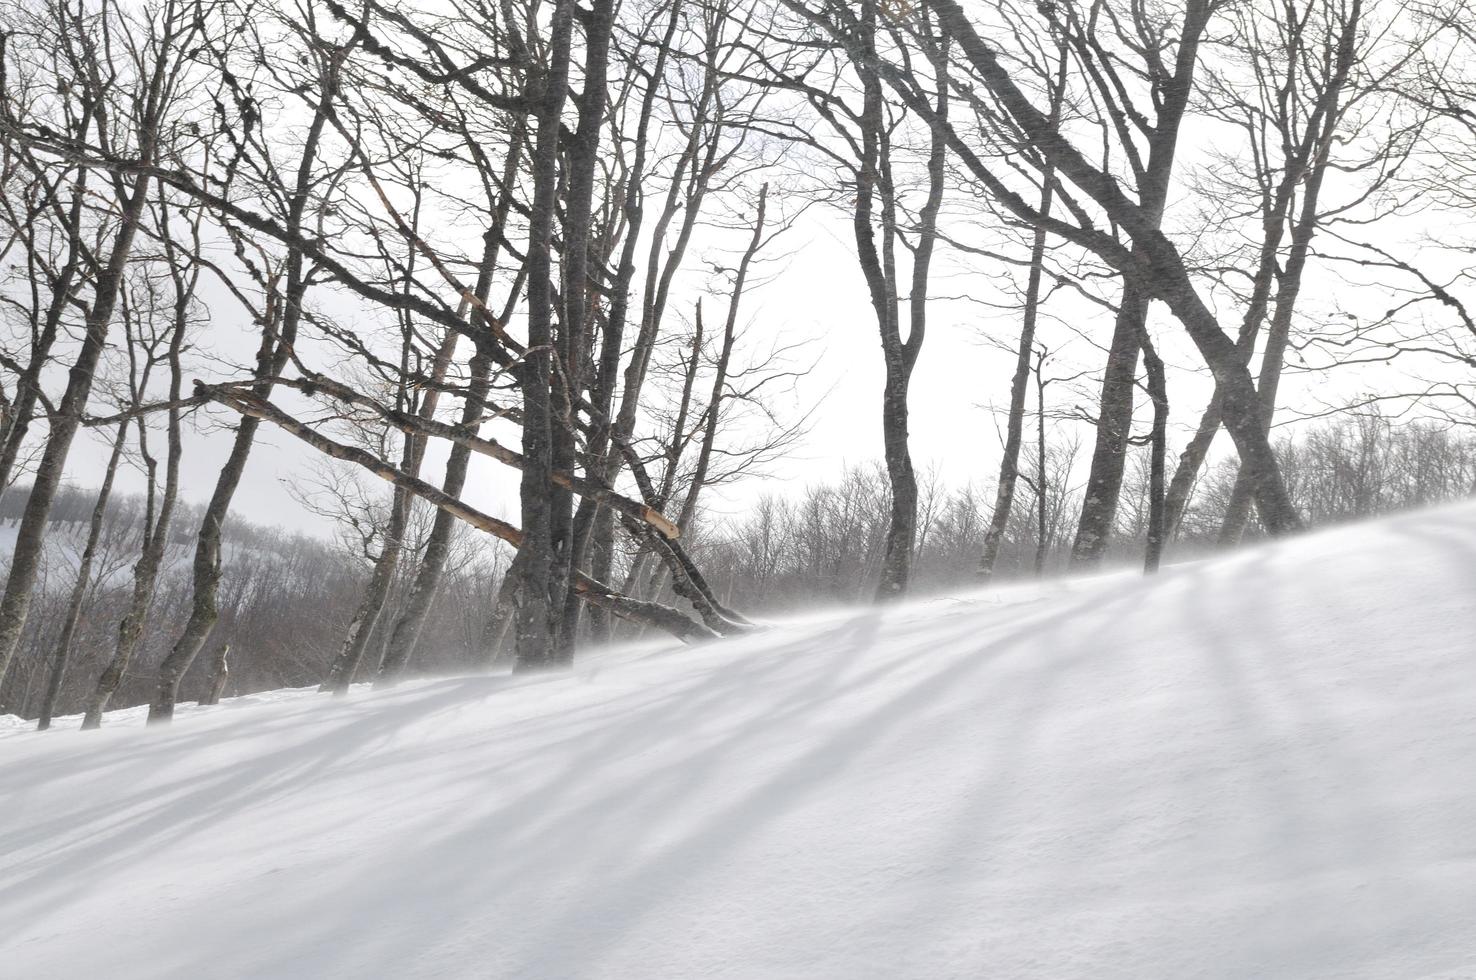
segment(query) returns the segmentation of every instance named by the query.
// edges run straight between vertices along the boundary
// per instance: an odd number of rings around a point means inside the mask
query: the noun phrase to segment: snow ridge
[[[604,652],[562,676],[447,678],[330,702],[309,691],[280,692],[197,710],[161,732],[120,711],[102,732],[6,732],[0,743],[0,972],[14,976],[182,977],[1023,978],[1476,977],[1476,650],[1476,506],[1465,505],[1297,538],[1139,580],[1122,576],[1055,582],[788,621],[760,634],[686,650],[659,643]]]

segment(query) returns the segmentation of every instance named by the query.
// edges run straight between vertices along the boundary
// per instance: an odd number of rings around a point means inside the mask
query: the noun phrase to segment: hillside
[[[591,657],[569,676],[444,678],[332,703],[309,692],[283,692],[184,713],[170,731],[142,730],[138,711],[115,713],[102,733],[12,731],[0,740],[0,961],[7,976],[179,977],[860,978],[1476,977],[1476,647],[1476,506],[1466,505],[1298,538],[1140,580],[1122,576],[1004,589],[890,608],[823,614],[696,650],[656,644]]]

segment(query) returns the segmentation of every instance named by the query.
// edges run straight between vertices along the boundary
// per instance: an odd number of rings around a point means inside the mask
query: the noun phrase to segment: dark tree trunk
[[[220,472],[199,528],[193,566],[191,613],[178,639],[160,666],[157,687],[148,718],[150,724],[170,722],[183,678],[220,617],[217,604],[221,570],[221,549],[224,524],[251,453],[260,420],[245,416],[238,425],[230,454]],[[280,317],[266,316],[258,353],[253,392],[264,398],[272,392],[274,379],[288,363],[297,337],[308,280],[306,261],[300,242],[321,137],[331,115],[336,88],[338,67],[348,51],[340,48],[322,79],[322,90],[305,138],[287,208],[285,228],[289,239],[285,291],[281,298]]]
[[[450,552],[456,519],[445,510],[438,510],[404,608],[393,628],[384,660],[377,673],[376,686],[393,684],[403,675],[413,655],[431,605],[434,600]],[[460,421],[464,430],[471,430],[482,416],[489,388],[490,361],[478,353],[472,357],[467,392]],[[462,444],[454,444],[449,453],[442,489],[448,496],[459,497],[464,487],[471,454],[470,448]]]
[[[1023,440],[1024,419],[1030,384],[1031,362],[1042,287],[1044,257],[1047,235],[1042,226],[1034,229],[1021,332],[1011,389],[1005,441],[1001,462],[993,511],[985,535],[979,570],[980,578],[987,581],[992,577],[1011,513],[1019,472],[1019,461]],[[1051,175],[1047,173],[1040,206],[1042,214],[1050,214],[1054,187]]]
[[[896,200],[881,81],[874,68],[877,11],[875,0],[864,0],[861,13],[863,53],[858,68],[865,98],[859,122],[862,129],[862,155],[854,220],[858,251],[880,327],[884,368],[882,416],[884,456],[891,492],[889,520],[876,595],[880,601],[905,596],[910,584],[918,518],[918,486],[910,453],[908,396],[911,377],[925,336],[927,295],[931,260],[936,241],[936,223],[944,192],[950,83],[947,75],[947,45],[933,63],[937,78],[928,163],[928,196],[919,215],[909,297],[909,331],[905,341],[901,335],[894,248],[897,237]],[[881,248],[878,253],[872,226],[873,197],[880,203]]]
[[[682,9],[681,0],[673,0],[665,32],[651,69],[650,82],[643,95],[635,136],[635,154],[626,180],[622,204],[625,230],[601,341],[600,356],[592,387],[592,400],[596,413],[588,448],[591,467],[588,476],[609,484],[619,476],[621,456],[611,443],[615,391],[618,378],[632,282],[635,271],[635,255],[644,221],[644,187],[650,123]],[[591,573],[599,581],[609,581],[613,557],[615,519],[608,509],[598,507],[593,499],[582,499],[574,519],[575,561],[582,563],[589,553]],[[597,607],[589,609],[590,637],[596,643],[610,640],[610,618],[606,611]],[[640,356],[639,344],[631,364]]]
[[[1072,563],[1090,565],[1100,560],[1109,541],[1116,518],[1133,419],[1140,337],[1146,322],[1149,299],[1133,285],[1125,284],[1115,322],[1103,378],[1092,462],[1084,492],[1081,515],[1072,549]]]
[[[609,51],[614,18],[614,0],[592,0],[588,14],[581,17],[586,39],[582,90],[578,102],[578,122],[567,149],[568,159],[567,190],[562,227],[563,247],[563,317],[557,345],[560,374],[554,385],[554,411],[558,421],[553,428],[553,469],[573,474],[576,464],[575,412],[587,382],[584,368],[589,356],[590,298],[595,289],[590,274],[590,236],[592,227],[595,174],[606,107]],[[555,542],[562,542],[557,573],[562,582],[562,609],[557,627],[558,660],[572,661],[582,603],[568,583],[573,572],[582,562],[586,540],[576,533],[571,492],[551,487]]]
[[[39,711],[38,730],[47,730],[50,726],[71,654],[86,597],[91,588],[91,571],[106,516],[106,512],[117,470],[126,440],[129,422],[125,420],[119,426],[90,519],[88,534],[80,560],[76,580],[64,614],[59,638],[53,654],[47,681]]]
[[[1042,347],[1038,352],[1035,371],[1037,402],[1037,457],[1036,494],[1036,548],[1034,560],[1034,574],[1038,578],[1044,574],[1048,543],[1048,482],[1045,398],[1046,381],[1044,375],[1044,366],[1047,355]]]
[[[437,510],[417,571],[401,614],[394,626],[375,680],[376,686],[392,685],[404,674],[414,654],[425,621],[437,593],[451,546],[457,519],[444,510]],[[491,225],[483,236],[483,249],[473,294],[478,301],[470,308],[471,323],[478,333],[491,330],[487,307],[512,200],[510,193],[502,195],[494,206]],[[467,387],[460,417],[460,429],[474,433],[482,418],[490,390],[492,361],[479,346],[470,360]],[[449,497],[460,497],[464,487],[472,449],[463,443],[454,443],[449,452],[442,488]],[[502,186],[512,187],[526,145],[526,128],[516,127],[502,173]],[[515,283],[508,297],[506,309],[511,310],[522,287]]]
[[[568,665],[570,651],[560,636],[565,595],[569,585],[569,555],[568,521],[557,512],[568,496],[551,492],[556,449],[554,428],[563,422],[555,416],[552,386],[556,384],[552,348],[556,340],[554,325],[553,241],[559,183],[558,172],[561,116],[567,93],[574,12],[574,0],[556,0],[552,15],[548,63],[539,69],[529,100],[537,107],[537,129],[532,161],[533,188],[528,233],[528,352],[516,372],[522,392],[522,454],[525,462],[520,487],[524,560],[517,590],[516,635],[519,670],[539,670]]]
[[[29,364],[17,379],[15,393],[0,436],[0,491],[9,486],[20,451],[29,433],[41,389],[40,374],[50,362],[50,353],[58,334],[62,317],[80,285],[78,274],[84,251],[82,223],[89,173],[83,168],[76,175],[72,201],[67,211],[64,227],[67,243],[67,256],[52,283],[52,296],[43,317],[41,328],[33,344]],[[78,134],[85,133],[93,117],[93,105],[84,101],[77,129]]]
[[[385,604],[402,550],[412,502],[410,493],[397,485],[393,492],[389,519],[385,526],[381,550],[374,563],[369,582],[349,623],[340,648],[319,691],[340,696],[347,694],[359,669],[370,638]],[[413,436],[406,438],[407,449],[401,464],[401,470],[414,476],[412,450],[408,446],[415,440]]]
[[[1273,100],[1279,113],[1272,117],[1287,151],[1274,194],[1268,198],[1262,214],[1263,236],[1259,258],[1238,342],[1244,362],[1250,364],[1274,286],[1277,291],[1277,319],[1292,307],[1283,302],[1282,293],[1289,290],[1293,299],[1299,290],[1310,238],[1317,219],[1317,203],[1338,125],[1343,93],[1350,74],[1362,5],[1356,1],[1350,8],[1332,60],[1332,72],[1300,130],[1287,110],[1296,104],[1284,99]],[[1222,403],[1217,391],[1180,460],[1167,494],[1165,535],[1175,537],[1195,482],[1222,421]],[[1249,511],[1250,481],[1238,477],[1221,533],[1222,543],[1228,537],[1238,540]],[[1302,215],[1293,231],[1292,248],[1284,270],[1278,267],[1277,259],[1299,185],[1305,188]],[[1287,35],[1289,61],[1294,63],[1308,54],[1303,47],[1304,34],[1300,31]],[[1275,322],[1267,345],[1285,348],[1285,338],[1278,341]],[[1267,376],[1263,360],[1263,379]]]
[[[4,678],[18,646],[28,613],[51,509],[73,441],[86,407],[135,237],[148,196],[149,176],[141,175],[135,179],[130,196],[123,201],[118,226],[107,263],[98,278],[94,298],[86,318],[84,338],[49,433],[18,530],[5,590],[0,600],[0,681]],[[152,159],[152,132],[143,159]]]
[[[113,657],[101,675],[85,709],[82,729],[95,729],[101,726],[102,716],[118,688],[141,639],[154,598],[159,573],[166,553],[180,485],[180,466],[183,450],[180,401],[182,384],[181,357],[189,324],[190,308],[198,281],[199,265],[187,274],[173,239],[167,205],[161,197],[160,222],[175,292],[167,358],[170,374],[168,398],[165,474],[156,513],[153,508],[157,465],[148,448],[147,425],[143,415],[137,418],[140,451],[148,470],[148,518],[145,522],[141,555],[134,569],[134,585],[128,607],[119,625]],[[148,371],[146,367],[135,395],[135,407],[143,403],[147,388]],[[153,350],[146,350],[146,356],[153,358]]]
[[[1269,328],[1258,381],[1259,416],[1263,431],[1269,435],[1274,418],[1278,390],[1294,316],[1312,240],[1318,228],[1320,192],[1328,169],[1329,156],[1339,120],[1338,109],[1341,93],[1352,64],[1361,15],[1361,2],[1354,0],[1337,49],[1337,68],[1323,98],[1324,114],[1312,166],[1307,172],[1300,211],[1292,232],[1290,249],[1279,282],[1275,307]],[[1248,522],[1254,490],[1254,475],[1243,462],[1235,484],[1219,537],[1222,546],[1238,543]]]
[[[413,499],[408,491],[397,486],[392,492],[390,510],[379,555],[375,559],[368,584],[350,621],[341,647],[320,687],[320,691],[342,696],[347,693],[359,672],[369,641],[382,614],[404,551],[404,540],[411,518]],[[455,349],[458,333],[448,329],[436,350],[426,391],[414,415],[421,420],[434,419],[440,392]],[[426,446],[426,436],[419,431],[405,432],[400,469],[411,476],[419,476]],[[403,343],[402,356],[403,377],[408,377],[408,367],[414,335],[410,319],[402,314]],[[396,412],[403,412],[410,403],[408,389],[402,384],[396,398]],[[413,254],[407,264],[407,288],[413,269]],[[382,666],[382,661],[374,666],[376,674]]]
[[[182,678],[213,629],[218,618],[217,600],[221,573],[221,552],[224,523],[253,445],[260,421],[244,417],[237,428],[231,451],[218,477],[214,492],[205,510],[197,537],[193,567],[193,587],[191,613],[178,639],[160,666],[157,690],[149,711],[149,724],[171,721]]]
[[[1116,521],[1128,444],[1131,434],[1138,355],[1152,296],[1145,285],[1125,275],[1122,295],[1104,373],[1096,440],[1072,555],[1073,564],[1091,565],[1101,561]],[[1193,87],[1200,42],[1213,6],[1201,0],[1191,0],[1185,11],[1172,74],[1154,80],[1163,90],[1149,141],[1148,158],[1137,184],[1143,220],[1156,232],[1161,224],[1178,148],[1179,133]],[[1134,256],[1145,258],[1139,246]]]
[[[1289,344],[1293,313],[1316,219],[1314,214],[1294,231],[1293,244],[1277,299],[1277,307],[1269,328],[1258,381],[1259,414],[1262,431],[1269,436],[1274,417],[1277,394],[1286,351]],[[1232,546],[1239,543],[1249,519],[1253,495],[1253,478],[1247,467],[1243,463],[1236,478],[1218,539],[1220,546]],[[1316,192],[1309,188],[1307,200],[1315,208]]]
[[[224,643],[218,647],[212,666],[212,674],[207,694],[199,703],[206,706],[218,704],[227,686],[229,679],[229,668],[228,657],[232,644]]]
[[[1166,476],[1167,428],[1169,408],[1164,365],[1157,353],[1145,328],[1141,340],[1149,395],[1153,405],[1153,418],[1150,438],[1149,516],[1144,561],[1145,573],[1152,574],[1159,569],[1165,540],[1166,502],[1165,480]]]
[[[1019,473],[1019,462],[1023,439],[1024,419],[1030,386],[1031,362],[1042,291],[1045,256],[1048,234],[1043,224],[1036,224],[1033,232],[1021,330],[1011,388],[1005,440],[997,483],[995,504],[985,534],[978,574],[984,582],[992,578],[1012,510]],[[1050,97],[1050,121],[1053,126],[1059,123],[1069,64],[1069,51],[1063,42],[1060,48],[1060,58]],[[1048,166],[1043,172],[1039,212],[1042,217],[1050,216],[1054,204],[1055,172]]]

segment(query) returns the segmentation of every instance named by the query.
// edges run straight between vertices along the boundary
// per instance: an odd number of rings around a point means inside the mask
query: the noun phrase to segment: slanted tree
[[[36,10],[30,31],[6,46],[0,103],[7,138],[34,145],[34,136],[59,149],[64,168],[78,162],[67,158],[74,144],[63,127],[50,126],[58,101],[17,103],[11,79],[37,70],[57,78],[56,99],[64,104],[74,97],[91,106],[92,140],[135,161],[130,173],[115,173],[107,183],[108,205],[116,210],[110,235],[103,247],[82,327],[82,342],[69,371],[67,387],[55,408],[18,532],[4,592],[0,599],[0,679],[5,675],[18,646],[30,606],[50,512],[72,444],[83,417],[154,183],[151,170],[164,152],[181,153],[182,146],[166,146],[184,98],[193,97],[190,54],[205,27],[194,5],[166,0],[150,10],[135,12],[107,0],[93,11],[75,10],[57,2]],[[105,40],[119,31],[133,37],[127,46],[109,46]]]
[[[1259,422],[1255,385],[1235,346],[1201,294],[1178,247],[1161,231],[1158,210],[1133,200],[1115,175],[1090,161],[1069,137],[1051,124],[1049,116],[1017,82],[962,7],[953,0],[928,0],[919,7],[932,13],[977,92],[987,93],[997,107],[998,130],[1032,151],[1018,158],[1034,167],[1048,163],[1059,178],[1058,194],[1066,205],[1063,218],[1043,216],[1003,174],[977,153],[960,129],[939,118],[929,97],[928,84],[907,64],[876,57],[877,72],[914,114],[943,128],[950,151],[966,172],[1008,211],[1097,256],[1152,299],[1162,301],[1176,317],[1210,369],[1221,392],[1225,422],[1246,465],[1263,520],[1274,534],[1297,529],[1303,524],[1288,495],[1267,435]],[[853,13],[833,3],[813,11],[787,2],[826,30],[837,44],[850,45],[857,57],[864,57],[854,40],[862,31]],[[908,27],[915,42],[926,44],[927,35],[899,17],[890,28],[900,34]],[[1127,237],[1129,245],[1099,225],[1090,208],[1098,209],[1103,218]]]
[[[161,364],[168,373],[165,462],[161,479],[158,461],[150,449],[148,419],[143,415],[136,416],[138,448],[146,473],[146,502],[144,519],[140,529],[141,551],[133,571],[133,587],[129,601],[119,625],[113,655],[86,704],[82,728],[97,729],[141,641],[170,539],[180,486],[180,466],[183,450],[181,419],[182,355],[186,338],[197,317],[196,294],[202,267],[192,258],[201,254],[198,210],[190,226],[191,249],[178,246],[167,193],[160,189],[157,225],[161,230],[170,295],[166,306],[163,291],[144,266],[138,300],[132,304],[132,316],[124,315],[125,341],[131,361],[142,360],[133,397],[134,405],[143,405],[152,368]]]
[[[311,195],[323,177],[319,167],[319,155],[345,60],[359,41],[357,35],[344,45],[307,50],[305,78],[274,79],[277,88],[309,93],[311,112],[304,138],[291,167],[292,178],[283,179],[280,151],[258,124],[260,95],[253,85],[267,86],[267,80],[228,72],[235,51],[212,50],[224,77],[233,79],[230,96],[235,116],[217,121],[223,126],[238,128],[224,171],[257,185],[260,202],[278,205],[286,253],[277,269],[257,273],[266,294],[257,318],[262,330],[256,356],[254,393],[260,397],[269,396],[295,345],[313,270],[302,243],[312,223],[309,207]],[[149,723],[167,723],[172,717],[183,678],[217,622],[223,528],[255,443],[260,420],[247,416],[237,425],[232,444],[200,523],[193,562],[191,615],[159,668],[157,688],[149,710]],[[258,34],[244,48],[244,57],[262,66],[274,63],[262,56],[269,38]],[[237,256],[247,265],[244,232],[236,230]],[[180,188],[188,192],[197,189],[192,177]]]

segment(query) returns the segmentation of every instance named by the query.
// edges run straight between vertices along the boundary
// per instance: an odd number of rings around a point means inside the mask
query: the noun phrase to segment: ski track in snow
[[[276,692],[183,711],[170,729],[144,729],[142,708],[111,712],[103,732],[0,730],[0,975],[110,978],[260,977],[737,978],[1476,978],[1476,506],[1466,505],[1314,534],[1139,579],[1123,575],[1021,586],[877,609],[831,611],[691,650],[661,643],[600,652],[563,675],[449,677],[331,701],[309,690]]]

